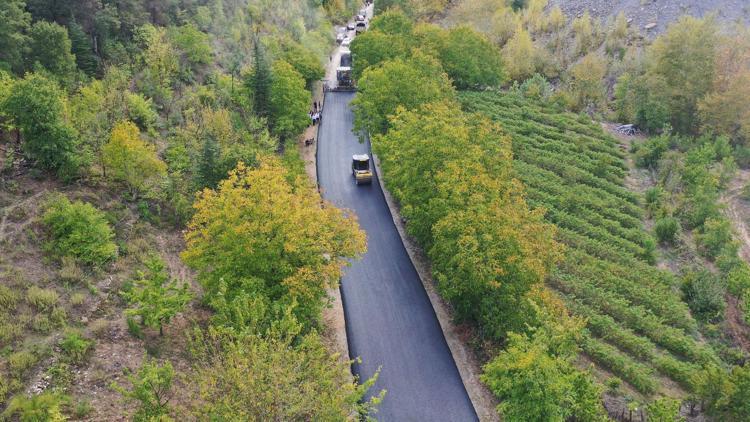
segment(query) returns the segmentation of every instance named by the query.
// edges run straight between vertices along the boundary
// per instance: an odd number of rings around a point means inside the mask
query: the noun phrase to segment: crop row
[[[573,295],[597,311],[610,316],[625,326],[645,336],[658,345],[677,355],[699,363],[717,362],[717,358],[710,350],[700,345],[692,338],[686,335],[683,330],[664,324],[661,319],[642,306],[638,305],[633,305],[626,299],[615,293],[589,284],[572,275],[555,272],[550,278],[550,282],[558,289],[569,295]]]
[[[587,356],[600,365],[606,368],[627,382],[643,394],[650,395],[656,392],[658,388],[658,384],[653,375],[652,369],[634,360],[614,347],[604,342],[589,336],[584,336],[581,345],[582,349]]]
[[[560,209],[569,213],[573,213],[590,224],[602,228],[612,235],[621,238],[641,247],[643,246],[643,241],[647,238],[644,234],[642,229],[630,228],[623,227],[618,221],[605,217],[590,208],[578,206],[574,198],[572,198],[566,203],[561,203],[560,198],[535,189],[529,189],[527,186],[527,197],[547,209]]]
[[[573,250],[568,253],[568,258],[560,265],[560,270],[570,274],[573,274],[583,282],[617,293],[626,298],[631,304],[644,306],[664,321],[670,325],[693,332],[696,327],[694,321],[689,315],[687,305],[676,297],[676,293],[672,291],[670,287],[662,285],[658,281],[654,283],[645,277],[639,281],[618,276],[595,264],[598,263],[607,264],[578,251]]]
[[[618,222],[624,227],[631,228],[642,228],[642,212],[641,208],[628,203],[599,189],[588,187],[590,186],[569,183],[555,174],[529,165],[517,160],[514,165],[519,177],[528,188],[535,188],[551,195],[560,206],[575,207],[583,206],[596,211],[602,215]]]

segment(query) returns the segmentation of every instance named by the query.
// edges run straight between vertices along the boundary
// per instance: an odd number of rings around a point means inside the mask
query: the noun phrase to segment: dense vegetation
[[[515,94],[499,94],[462,93],[460,98],[466,109],[481,111],[497,120],[513,137],[514,167],[527,188],[528,202],[534,207],[544,209],[548,220],[559,227],[558,238],[568,246],[564,260],[549,278],[550,285],[560,291],[572,312],[588,319],[587,332],[581,347],[591,358],[645,394],[651,394],[660,389],[656,374],[671,378],[690,390],[692,377],[702,366],[719,361],[712,350],[696,342],[697,325],[675,289],[677,282],[671,274],[652,267],[654,242],[641,227],[642,212],[637,198],[623,187],[623,153],[614,139],[604,134],[593,121],[572,114],[560,113]]]
[[[333,24],[351,16],[361,4],[352,0],[266,1],[179,0],[165,3],[130,0],[75,1],[11,0],[0,2],[0,188],[3,203],[0,245],[6,253],[18,242],[15,253],[0,258],[0,419],[61,420],[68,418],[166,420],[170,417],[273,419],[353,420],[371,411],[378,401],[360,402],[373,380],[352,380],[348,363],[332,352],[321,335],[321,313],[328,300],[327,289],[335,287],[343,264],[365,250],[365,239],[354,218],[324,203],[304,174],[294,141],[308,125],[307,111],[333,41]],[[164,244],[177,240],[184,229],[187,246],[183,260],[198,272],[195,277]],[[103,372],[99,354],[120,365],[114,374]],[[6,216],[22,228],[6,239]],[[43,394],[22,393],[32,381]],[[12,205],[3,201],[26,195],[28,199]],[[185,331],[190,331],[189,347],[181,349]],[[171,330],[176,321],[189,326]],[[131,351],[145,358],[129,360]],[[126,331],[115,336],[121,322]],[[122,411],[119,399],[130,404]]]

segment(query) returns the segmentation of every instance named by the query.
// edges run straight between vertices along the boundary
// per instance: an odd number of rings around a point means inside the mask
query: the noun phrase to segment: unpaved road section
[[[360,226],[367,232],[368,252],[345,270],[341,285],[350,354],[363,360],[352,369],[362,378],[370,377],[381,367],[380,377],[369,394],[376,394],[386,388],[387,394],[375,417],[382,421],[475,421],[477,417],[428,297],[398,233],[377,180],[370,185],[356,186],[351,175],[351,158],[353,154],[369,152],[369,145],[359,143],[353,131],[353,116],[349,104],[355,93],[329,92],[326,96],[322,122],[318,139],[318,178],[323,197],[339,207],[352,210],[358,215]]]

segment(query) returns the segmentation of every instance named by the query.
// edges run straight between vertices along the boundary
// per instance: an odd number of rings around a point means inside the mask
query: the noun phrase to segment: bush
[[[36,286],[31,286],[27,291],[26,298],[27,302],[41,312],[50,312],[57,303],[59,299],[57,292],[51,289],[42,289]]]
[[[703,269],[698,271],[690,271],[683,275],[683,282],[682,289],[685,296],[685,299],[694,315],[699,319],[707,322],[721,320],[725,306],[724,293],[724,289],[719,278],[707,270]]]
[[[0,285],[0,309],[13,312],[19,299],[19,294],[4,285]]]
[[[664,217],[657,220],[654,228],[655,234],[660,243],[665,244],[673,244],[677,240],[677,236],[681,229],[679,222],[676,218],[669,216],[668,217]]]
[[[84,362],[88,354],[94,348],[94,341],[86,338],[79,332],[74,330],[70,330],[66,332],[64,337],[60,343],[60,346],[71,364],[80,364]]]
[[[18,378],[23,377],[25,373],[37,363],[38,357],[33,353],[29,351],[20,351],[11,354],[8,358],[7,363],[8,363],[8,367],[13,375]]]
[[[71,401],[67,396],[51,392],[44,392],[40,394],[31,396],[21,395],[17,395],[9,402],[8,406],[2,414],[4,418],[11,419],[15,417],[19,420],[25,422],[60,421],[66,420],[61,410]]]
[[[129,375],[127,379],[133,386],[127,390],[114,383],[111,387],[124,396],[126,400],[138,403],[138,409],[133,417],[133,421],[146,421],[159,420],[169,413],[168,403],[171,397],[172,381],[175,375],[174,370],[170,362],[160,365],[156,362],[146,358],[137,373]]]
[[[49,230],[50,234],[50,240],[45,247],[54,255],[60,257],[71,256],[81,263],[93,266],[101,266],[114,259],[117,255],[117,246],[113,241],[114,235],[103,213],[90,204],[78,201],[70,202],[65,196],[58,196],[49,201],[42,220]]]
[[[716,259],[722,252],[725,247],[732,249],[736,252],[736,246],[733,241],[731,224],[729,220],[722,217],[710,218],[706,220],[700,233],[696,237],[696,241],[702,254],[711,260]]]

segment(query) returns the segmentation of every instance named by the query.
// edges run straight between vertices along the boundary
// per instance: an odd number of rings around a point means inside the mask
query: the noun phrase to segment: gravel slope
[[[738,21],[750,25],[750,0],[615,0],[549,0],[548,7],[560,6],[567,16],[579,16],[587,9],[591,15],[605,20],[610,16],[623,12],[627,18],[632,19],[632,24],[641,29],[644,34],[652,36],[664,31],[670,23],[675,21],[684,14],[688,14],[699,17],[715,12],[720,22],[727,24]],[[644,28],[654,22],[656,26],[648,30]]]

